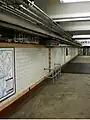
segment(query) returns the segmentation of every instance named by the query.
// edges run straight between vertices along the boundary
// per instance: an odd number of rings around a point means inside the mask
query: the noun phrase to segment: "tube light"
[[[69,18],[65,19],[67,18],[63,19],[58,19],[57,21],[57,19],[53,21],[58,22],[64,22],[77,21],[85,21],[86,19],[86,21],[90,20],[90,17],[85,17],[87,18],[82,17],[80,18]]]
[[[90,0],[60,0],[60,2],[64,3],[68,3],[77,2],[85,2],[90,1]]]
[[[73,35],[72,39],[73,38],[90,38],[90,35]]]

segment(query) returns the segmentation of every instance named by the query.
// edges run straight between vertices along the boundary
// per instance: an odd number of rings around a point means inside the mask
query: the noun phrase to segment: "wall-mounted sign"
[[[59,46],[60,43],[58,41],[54,40],[47,40],[45,44],[47,46],[52,46],[50,47]]]
[[[15,73],[14,68],[15,70],[14,65],[15,65],[14,58],[14,49],[12,48],[0,48],[0,102],[9,97],[13,95],[14,94],[15,94],[16,89],[15,86],[16,88],[15,82],[16,84],[15,79]]]

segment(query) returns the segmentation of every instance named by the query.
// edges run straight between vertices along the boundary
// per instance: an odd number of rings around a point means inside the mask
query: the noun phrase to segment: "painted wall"
[[[76,21],[78,22],[64,22],[60,23],[60,26],[67,31],[77,31],[90,30],[90,25],[89,21],[78,21],[80,22]],[[85,34],[84,32],[83,34]]]
[[[15,63],[16,79],[16,94],[4,101],[0,103],[0,110],[2,110],[4,105],[4,107],[5,107],[11,103],[12,97],[14,100],[18,98],[17,96],[21,96],[18,94],[20,94],[28,88],[31,87],[35,86],[38,81],[39,83],[41,79],[45,77],[48,73],[48,71],[44,71],[44,68],[48,68],[49,67],[48,54],[48,48],[15,48]],[[52,64],[52,68],[54,67],[54,63],[61,63],[61,65],[65,64],[67,62],[77,55],[78,53],[78,49],[76,48],[69,48],[70,50],[70,55],[66,56],[66,48],[64,47],[60,47],[62,48],[51,48],[52,62],[51,60]]]
[[[66,47],[62,47],[60,48],[53,48],[52,51],[52,63],[51,61],[52,65],[52,69],[54,67],[54,63],[61,63],[59,64],[63,65],[72,59],[77,55],[78,55],[78,48],[67,47],[69,48],[69,54],[70,55],[66,56]]]
[[[60,3],[60,0],[43,0],[45,1],[39,0],[35,0],[35,4],[37,5],[45,12],[52,18],[61,18],[70,17],[74,17],[78,16],[76,17],[81,16],[89,16],[90,12],[90,1],[86,2],[81,2],[67,3]],[[83,9],[81,9],[81,6],[83,6]]]
[[[57,0],[56,4],[50,3],[47,8],[48,9],[43,11],[46,11],[48,15],[52,18],[62,18],[69,17],[73,17],[84,16],[82,17],[86,16],[89,16],[90,12],[90,6],[89,8],[90,2],[90,1],[88,2],[82,2],[68,3],[60,3],[60,0]],[[83,9],[81,9],[81,6],[83,6]],[[54,0],[50,0],[52,1]]]

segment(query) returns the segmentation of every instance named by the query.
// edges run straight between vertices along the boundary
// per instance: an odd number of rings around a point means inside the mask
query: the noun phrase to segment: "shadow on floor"
[[[90,63],[69,63],[63,67],[62,70],[63,73],[69,73],[82,74],[90,74]]]
[[[90,74],[90,56],[79,56],[77,57],[72,61],[66,64],[62,69],[62,73],[69,73],[82,74]]]

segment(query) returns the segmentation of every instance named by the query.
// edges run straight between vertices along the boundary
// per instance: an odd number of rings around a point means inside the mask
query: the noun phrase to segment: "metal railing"
[[[61,76],[61,64],[57,63],[54,63],[54,67],[55,66],[53,69],[49,68],[44,68],[44,70],[49,70],[50,71],[51,69],[50,75],[51,73],[50,77],[44,77],[47,78],[52,79],[53,83],[54,84],[57,79]]]

